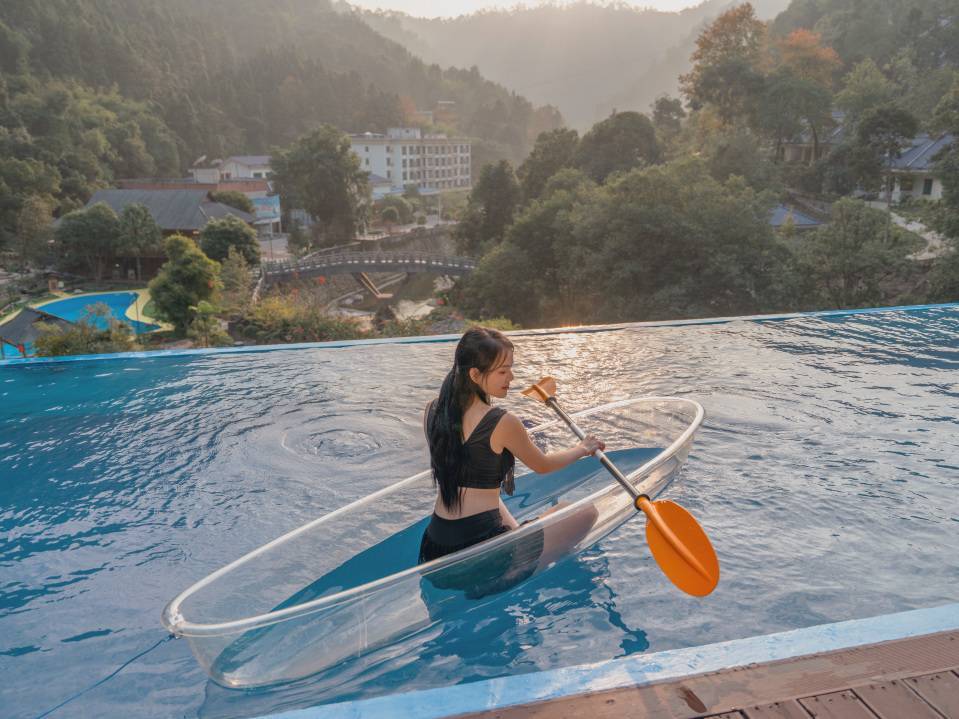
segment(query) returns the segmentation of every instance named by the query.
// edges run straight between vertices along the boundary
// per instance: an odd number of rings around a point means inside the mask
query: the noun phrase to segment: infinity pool
[[[43,311],[69,321],[75,322],[88,313],[88,308],[97,303],[102,303],[108,306],[113,317],[131,326],[137,335],[159,329],[159,325],[133,319],[126,317],[126,311],[137,298],[136,292],[111,292],[91,295],[82,295],[48,303],[38,308]],[[107,318],[96,318],[95,323],[104,330],[108,325]]]
[[[0,715],[18,717],[59,716],[239,717],[701,644],[955,601],[959,562],[959,307],[883,313],[516,337],[516,387],[553,373],[570,410],[636,395],[680,395],[701,401],[708,414],[681,478],[666,492],[701,519],[721,558],[723,577],[715,594],[701,600],[681,595],[660,575],[645,546],[642,519],[631,520],[595,547],[498,598],[381,653],[378,664],[359,673],[347,665],[293,684],[261,690],[231,691],[209,683],[183,641],[166,641],[158,613],[174,594],[221,565],[310,519],[420,470],[426,463],[420,412],[451,364],[451,343],[402,344],[0,366]],[[504,404],[526,419],[545,419],[545,409],[512,392]]]

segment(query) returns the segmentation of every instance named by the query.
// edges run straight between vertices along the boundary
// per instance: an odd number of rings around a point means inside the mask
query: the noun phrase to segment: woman
[[[439,397],[427,406],[423,425],[428,439],[434,483],[439,489],[433,514],[421,541],[419,562],[426,562],[486,540],[519,526],[501,500],[500,487],[512,495],[515,456],[537,474],[556,471],[606,446],[592,435],[566,450],[545,454],[533,443],[521,421],[511,413],[490,405],[491,397],[506,398],[512,378],[513,344],[497,330],[475,327],[465,333],[456,347],[454,365],[442,384]],[[537,547],[505,569],[518,581],[551,562],[588,532],[596,513],[588,508],[563,522],[548,527],[536,537]],[[560,504],[549,511],[556,511],[566,505]]]

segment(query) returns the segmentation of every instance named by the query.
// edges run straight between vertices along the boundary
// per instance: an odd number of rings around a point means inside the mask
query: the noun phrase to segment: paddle
[[[692,515],[680,505],[667,500],[653,501],[646,495],[638,492],[601,450],[596,450],[595,455],[632,498],[635,508],[644,512],[647,516],[646,535],[652,555],[663,572],[682,591],[695,596],[705,596],[713,591],[719,581],[719,565],[715,552],[705,532]],[[550,406],[581,440],[586,435],[559,405],[555,397],[556,383],[552,377],[545,377],[521,393]]]

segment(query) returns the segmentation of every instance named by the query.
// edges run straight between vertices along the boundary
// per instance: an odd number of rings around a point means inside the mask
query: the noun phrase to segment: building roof
[[[368,178],[370,185],[379,185],[381,184],[392,185],[391,181],[383,177],[373,173],[370,173]]]
[[[14,317],[0,326],[0,337],[15,345],[32,345],[41,333],[35,323],[42,322],[66,329],[74,325],[70,322],[37,309],[29,308],[24,308]]]
[[[87,207],[102,201],[109,206],[118,214],[127,206],[133,204],[143,204],[163,231],[199,231],[212,219],[220,219],[230,214],[248,223],[252,223],[255,216],[223,204],[210,201],[207,190],[172,189],[168,190],[108,189],[97,191],[87,203]]]
[[[791,217],[794,227],[798,229],[810,229],[821,226],[823,222],[807,214],[795,209],[780,204],[773,209],[770,216],[770,223],[773,227],[778,228],[782,227],[786,222],[787,218]]]
[[[931,137],[926,134],[919,135],[911,141],[911,146],[902,152],[900,156],[892,161],[892,169],[903,171],[929,171],[939,152],[951,145],[955,139],[952,134],[947,133],[936,137]]]
[[[232,156],[226,159],[226,163],[232,161],[240,164],[244,164],[250,166],[269,166],[271,163],[271,155],[242,155],[240,156]]]

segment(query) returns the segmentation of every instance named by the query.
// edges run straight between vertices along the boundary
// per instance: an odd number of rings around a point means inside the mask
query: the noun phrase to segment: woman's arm
[[[590,434],[583,440],[572,447],[556,452],[544,453],[533,443],[521,421],[514,414],[508,413],[499,420],[491,438],[491,445],[497,446],[502,445],[524,464],[536,473],[547,473],[561,469],[577,460],[590,455],[598,449],[605,449],[605,444]]]

